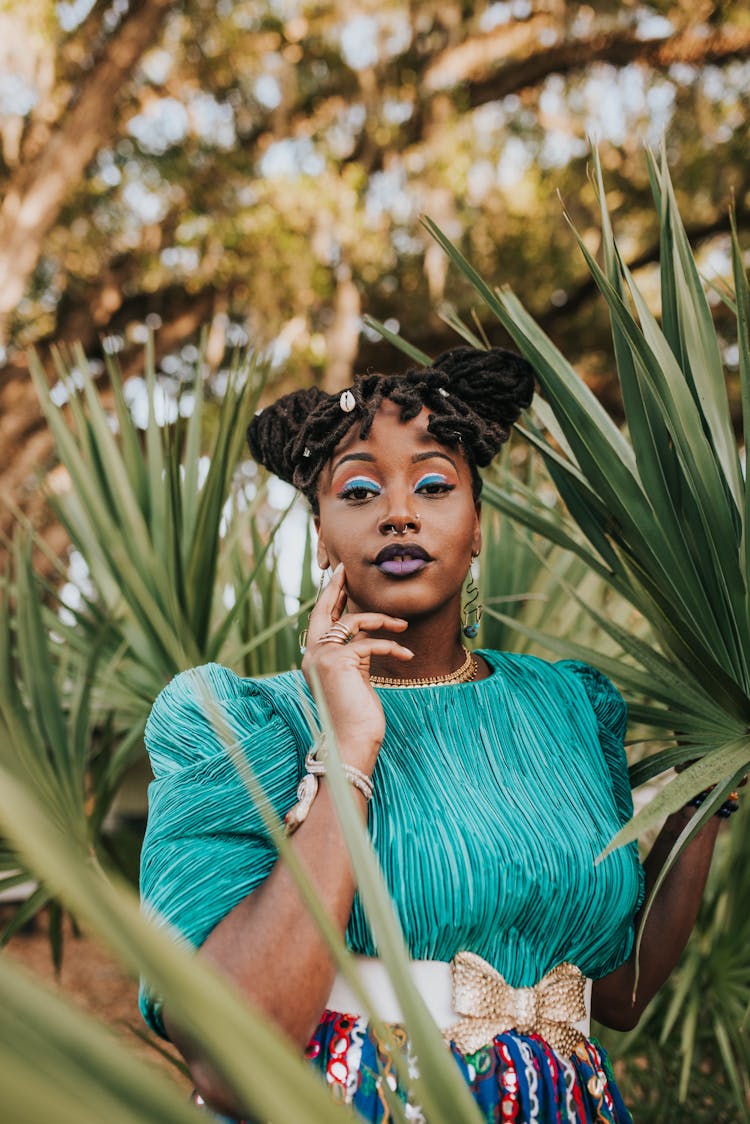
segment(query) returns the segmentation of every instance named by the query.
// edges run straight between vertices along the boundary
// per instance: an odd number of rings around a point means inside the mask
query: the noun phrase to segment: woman
[[[182,673],[163,691],[150,717],[146,735],[155,775],[142,870],[143,895],[150,908],[175,926],[322,1070],[336,1098],[353,1103],[368,1121],[389,1119],[382,1078],[386,1055],[355,1001],[335,979],[332,959],[198,701],[206,686],[214,693],[268,797],[293,831],[294,846],[341,933],[355,953],[376,957],[326,780],[298,782],[318,767],[310,757],[309,682],[319,682],[343,760],[399,914],[421,988],[487,1121],[629,1121],[603,1050],[588,1038],[587,994],[595,1017],[613,1028],[630,1028],[675,964],[694,924],[718,826],[715,818],[686,849],[660,889],[643,932],[637,989],[634,993],[633,929],[641,903],[692,808],[669,818],[642,871],[634,844],[595,864],[596,857],[633,812],[624,753],[625,705],[608,680],[584,664],[465,649],[460,628],[463,583],[481,546],[478,468],[489,463],[534,392],[531,368],[511,352],[460,348],[400,377],[364,376],[339,397],[308,389],[286,396],[254,418],[248,437],[255,459],[302,490],[311,501],[318,535],[318,564],[334,573],[311,614],[302,671],[253,682],[215,666]],[[177,1042],[189,1065],[202,1101],[235,1120],[244,1114],[166,1012],[146,994],[142,1006],[151,1025]],[[472,989],[499,972],[509,1010],[499,1024],[471,1000]],[[553,1027],[545,1018],[543,992],[564,996]],[[398,1023],[398,1011],[385,1001],[382,1018]]]

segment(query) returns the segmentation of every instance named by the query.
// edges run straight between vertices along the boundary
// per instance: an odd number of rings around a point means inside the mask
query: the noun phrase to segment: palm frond
[[[639,612],[649,627],[649,636],[635,642],[600,614],[596,622],[619,646],[620,656],[607,655],[607,670],[646,716],[655,694],[662,712],[650,710],[665,732],[671,725],[687,758],[704,757],[700,769],[683,775],[660,796],[659,812],[674,809],[692,783],[717,783],[722,790],[750,759],[750,629],[748,625],[748,575],[747,496],[732,426],[718,340],[694,258],[688,244],[665,161],[649,157],[649,169],[661,230],[662,325],[657,323],[619,251],[610,220],[600,165],[595,153],[593,181],[601,204],[603,266],[599,266],[576,231],[578,244],[611,316],[614,355],[627,420],[622,432],[513,293],[488,284],[429,218],[424,224],[536,369],[544,401],[538,420],[518,428],[541,455],[568,512],[563,519],[553,516],[511,477],[486,492],[487,500],[534,532],[572,551]],[[733,259],[745,428],[749,425],[750,345],[748,341],[748,285],[735,229],[733,233]],[[530,631],[527,623],[524,634],[539,643],[545,627]],[[643,813],[633,832],[653,818],[654,811]],[[652,679],[652,691],[636,695]]]

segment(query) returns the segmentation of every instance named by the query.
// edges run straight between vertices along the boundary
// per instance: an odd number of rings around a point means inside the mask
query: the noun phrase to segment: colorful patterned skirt
[[[461,1055],[454,1045],[450,1049],[487,1124],[632,1124],[632,1119],[617,1089],[606,1050],[593,1040],[583,1040],[569,1060],[552,1050],[541,1037],[510,1032],[497,1036],[491,1044],[470,1055]],[[385,1083],[405,1105],[407,1119],[414,1124],[427,1124],[419,1106],[411,1102],[395,1071],[391,1046],[378,1039],[364,1017],[326,1011],[306,1050],[306,1058],[323,1075],[335,1102],[351,1104],[368,1124],[388,1124],[393,1119],[384,1090]],[[391,1027],[396,1048],[409,1058],[409,1044],[401,1027]],[[217,1118],[230,1124],[229,1118]]]

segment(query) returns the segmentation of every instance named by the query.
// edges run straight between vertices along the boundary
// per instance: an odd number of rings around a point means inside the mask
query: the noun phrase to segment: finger
[[[384,631],[403,631],[408,628],[408,621],[377,613],[363,613],[361,614],[348,614],[328,622],[321,631],[314,630],[309,633],[309,645],[314,644],[316,648],[327,643],[350,644],[355,638],[366,636],[371,632]]]
[[[345,573],[344,576],[344,583],[337,596],[337,598],[331,613],[331,618],[333,622],[337,622],[342,616],[345,610],[348,596],[345,581]]]
[[[331,579],[322,591],[316,603],[310,613],[308,627],[308,643],[314,642],[329,628],[333,619],[333,610],[343,594],[345,599],[345,576],[343,563],[339,563],[333,572]]]
[[[403,631],[408,628],[408,621],[402,618],[393,617],[385,614],[372,612],[362,612],[364,613],[346,614],[337,622],[347,626],[356,635],[362,632],[372,632],[384,629],[392,631]]]
[[[343,614],[347,599],[346,578],[343,563],[339,563],[333,573],[331,580],[323,591],[310,615],[308,629],[308,646],[317,641],[329,630],[332,624],[340,622],[346,624],[355,635],[362,631],[376,631],[380,629],[395,631],[402,631],[408,628],[408,621],[380,613],[369,613]]]
[[[392,656],[400,660],[407,661],[414,657],[413,651],[397,642],[384,639],[371,639],[358,639],[349,646],[360,658],[364,656],[368,658],[375,656]]]
[[[316,645],[316,663],[322,666],[334,666],[340,668],[364,661],[368,661],[373,656],[394,656],[399,659],[410,660],[414,655],[412,650],[396,641],[380,638],[369,638],[364,633],[351,642],[335,641],[328,642],[324,640]]]

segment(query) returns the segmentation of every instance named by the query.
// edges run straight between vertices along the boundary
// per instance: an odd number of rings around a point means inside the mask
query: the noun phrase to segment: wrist
[[[697,812],[697,808],[689,805],[685,805],[668,816],[665,822],[664,829],[675,843]],[[705,822],[700,830],[701,834],[710,828],[717,831],[722,821],[715,815],[711,815]]]
[[[727,819],[739,809],[739,791],[732,791],[714,812],[714,816],[719,819]],[[705,803],[717,786],[713,785],[697,794],[683,806],[682,811],[691,815]]]
[[[343,763],[364,771],[370,777],[377,761],[382,742],[374,739],[369,745],[363,745],[360,741],[355,745],[348,742],[338,742],[339,753]]]
[[[286,836],[293,834],[307,818],[311,807],[318,793],[321,781],[327,773],[325,737],[320,735],[307,754],[305,760],[305,772],[297,788],[297,803],[291,807],[284,817],[284,828]],[[343,757],[342,764],[343,772],[348,782],[362,797],[366,806],[372,798],[373,792],[371,769],[364,769]]]

